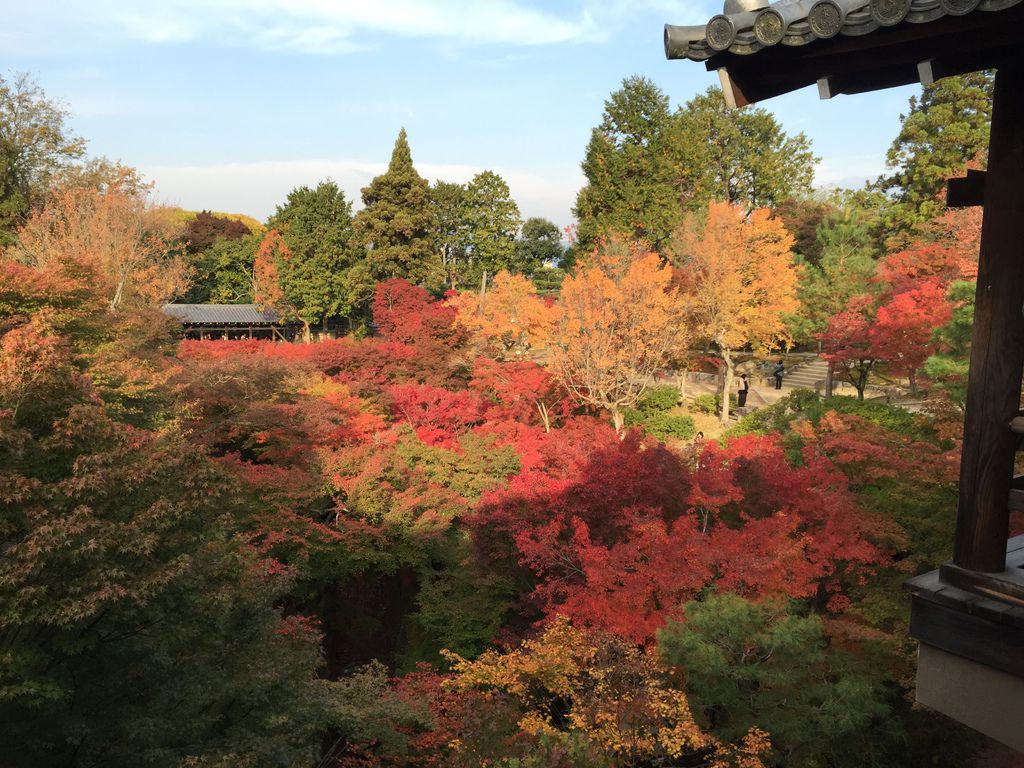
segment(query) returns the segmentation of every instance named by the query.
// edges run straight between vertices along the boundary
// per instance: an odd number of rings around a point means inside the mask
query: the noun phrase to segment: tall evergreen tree
[[[367,257],[371,274],[376,280],[400,277],[415,283],[423,282],[436,271],[431,235],[432,216],[429,183],[417,173],[413,164],[405,128],[398,134],[387,172],[371,180],[371,184],[362,190],[362,197],[365,207],[356,215],[353,226],[357,241],[367,248]]]
[[[667,97],[653,82],[641,77],[631,77],[606,101],[603,121],[593,132],[582,167],[588,183],[578,195],[574,211],[579,221],[578,250],[588,252],[597,238],[615,233],[644,241],[660,253],[687,210],[703,210],[710,201],[725,201],[749,210],[773,206],[782,201],[809,192],[816,160],[804,135],[787,136],[772,114],[763,109],[728,110],[720,89],[711,88],[672,114]]]
[[[491,171],[483,171],[475,176],[467,186],[467,202],[469,229],[470,262],[466,277],[475,282],[479,280],[483,290],[489,276],[493,276],[498,270],[510,268],[514,259],[516,234],[522,222],[517,204],[513,200],[507,183],[497,174]]]
[[[747,211],[765,207],[773,208],[780,202],[809,192],[817,159],[812,153],[810,142],[803,133],[788,136],[771,113],[761,108],[728,109],[720,89],[712,87],[690,100],[678,114],[678,120],[672,129],[672,140],[681,177],[677,182],[681,191],[681,198],[691,209],[701,209],[712,201],[723,201],[744,207]]]
[[[433,215],[432,231],[434,239],[434,249],[440,259],[445,281],[453,290],[457,287],[459,272],[466,257],[469,244],[469,229],[467,191],[464,185],[438,180],[431,189],[431,203]]]
[[[645,241],[657,250],[681,220],[682,214],[673,180],[676,174],[667,144],[671,121],[668,98],[650,79],[634,76],[624,80],[622,86],[606,100],[601,124],[593,130],[581,167],[588,183],[578,193],[574,213],[579,222],[578,247],[583,253],[591,250],[599,238],[615,234]]]
[[[983,166],[987,153],[993,84],[992,72],[976,72],[960,76],[944,78],[924,87],[920,97],[912,96],[909,102],[909,112],[901,117],[901,131],[888,151],[887,164],[894,171],[893,175],[881,180],[883,187],[899,201],[891,213],[889,225],[902,230],[911,229],[941,213],[943,206],[940,196],[947,178],[961,173],[966,164],[978,160]]]
[[[333,317],[351,318],[366,306],[372,292],[372,282],[363,256],[352,244],[352,222],[351,205],[334,181],[322,181],[314,190],[304,186],[291,190],[283,207],[279,206],[267,223],[268,228],[279,231],[292,256],[278,264],[280,288],[308,332],[311,325],[324,324]]]

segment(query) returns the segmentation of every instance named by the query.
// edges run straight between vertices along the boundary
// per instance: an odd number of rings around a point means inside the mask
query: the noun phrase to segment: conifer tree
[[[681,219],[682,214],[672,179],[676,172],[666,146],[671,120],[668,97],[650,80],[635,75],[623,81],[622,87],[606,100],[602,123],[593,130],[582,165],[587,184],[578,193],[574,213],[579,222],[578,240],[580,252],[590,252],[599,238],[615,234],[645,241],[657,250]]]
[[[377,280],[396,277],[404,278],[414,283],[424,282],[431,274],[435,263],[430,233],[432,217],[429,184],[414,168],[404,127],[398,135],[387,171],[362,190],[362,199],[365,206],[354,219],[353,227],[357,241],[367,248],[367,258],[372,276]]]
[[[467,200],[471,254],[470,277],[475,282],[479,281],[483,290],[486,286],[487,279],[498,271],[510,267],[514,258],[516,245],[515,237],[522,222],[517,204],[512,199],[508,185],[499,175],[491,171],[484,171],[474,176],[467,188]]]
[[[891,177],[881,179],[881,185],[899,200],[890,217],[889,226],[905,231],[913,228],[941,213],[943,207],[940,197],[947,178],[961,173],[965,165],[973,161],[984,163],[988,145],[993,79],[991,72],[976,72],[960,76],[944,78],[924,87],[920,97],[912,96],[909,102],[909,112],[901,117],[901,130],[887,153],[887,165],[895,171]]]
[[[308,331],[310,325],[323,324],[331,317],[351,317],[367,305],[372,292],[372,284],[362,254],[352,247],[352,222],[351,205],[334,181],[322,181],[314,190],[304,185],[289,193],[286,203],[278,208],[268,221],[268,228],[279,231],[291,254],[289,258],[278,265],[280,287],[286,299]]]

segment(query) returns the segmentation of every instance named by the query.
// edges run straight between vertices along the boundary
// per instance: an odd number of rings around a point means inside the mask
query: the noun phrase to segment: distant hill
[[[215,211],[210,211],[213,215],[219,217],[241,222],[248,227],[255,233],[261,233],[266,229],[263,223],[253,217],[244,214]],[[192,211],[174,207],[170,209],[173,220],[183,226],[198,215],[199,211]]]

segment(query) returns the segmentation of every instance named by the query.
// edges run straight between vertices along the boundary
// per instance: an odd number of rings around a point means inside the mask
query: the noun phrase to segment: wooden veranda
[[[167,304],[162,307],[163,312],[179,321],[183,326],[186,338],[204,340],[224,340],[259,339],[285,341],[294,341],[298,325],[281,321],[272,309],[265,309],[253,304]]]
[[[769,5],[759,0],[727,0],[724,13],[699,26],[665,28],[666,57],[703,61],[709,71],[717,71],[728,104],[742,106],[815,84],[822,99],[983,70],[996,70],[988,169],[949,182],[948,204],[984,206],[954,548],[950,562],[911,580],[911,634],[920,641],[917,699],[1023,752],[1024,746],[1024,536],[1008,542],[1010,509],[1024,507],[1024,477],[1014,478],[1014,461],[1024,428],[1020,410],[1024,351],[1024,45],[1024,2],[1016,0],[785,0]]]

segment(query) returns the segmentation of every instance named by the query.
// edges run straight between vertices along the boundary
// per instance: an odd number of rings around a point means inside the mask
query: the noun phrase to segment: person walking
[[[782,386],[782,381],[785,371],[783,362],[780,358],[775,364],[773,373],[775,382],[775,390],[781,390]]]
[[[739,379],[738,384],[737,404],[739,408],[745,407],[749,388],[749,383],[747,373],[742,373]]]

